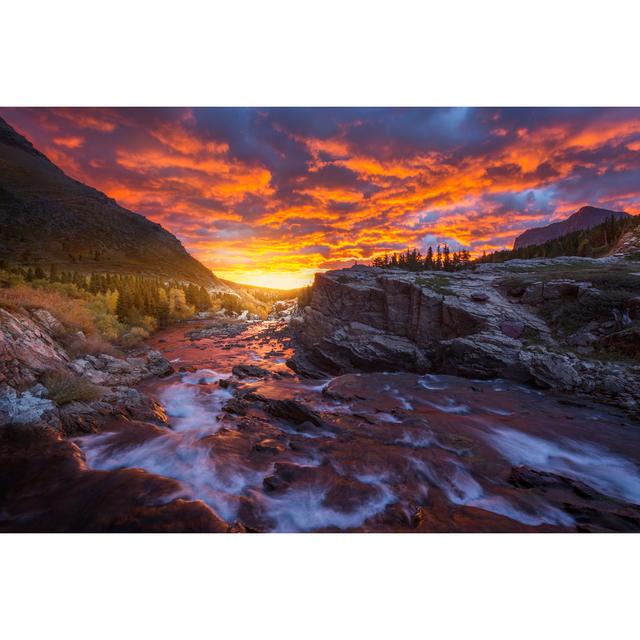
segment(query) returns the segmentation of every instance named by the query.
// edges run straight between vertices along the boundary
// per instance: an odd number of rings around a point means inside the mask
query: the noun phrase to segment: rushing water
[[[184,489],[180,496],[204,501],[230,524],[239,522],[250,529],[265,531],[359,530],[516,530],[539,526],[561,530],[584,526],[605,530],[636,522],[640,497],[640,429],[614,411],[596,406],[585,406],[504,380],[474,381],[448,376],[400,374],[354,374],[326,380],[301,380],[285,366],[292,350],[279,338],[277,322],[254,323],[234,337],[217,336],[192,341],[185,335],[190,328],[175,328],[156,335],[153,345],[175,364],[176,374],[141,385],[165,406],[172,429],[125,430],[81,438],[89,466],[98,469],[134,467],[178,480]],[[322,417],[317,425],[274,416],[265,410],[265,399],[294,400]],[[231,369],[238,364],[254,364],[273,373],[268,377],[236,379]],[[240,412],[229,413],[224,406],[251,391]]]

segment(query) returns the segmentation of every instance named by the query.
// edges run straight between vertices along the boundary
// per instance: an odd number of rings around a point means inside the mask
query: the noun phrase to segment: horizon
[[[512,247],[514,238],[527,229],[563,220],[586,204],[636,214],[640,171],[640,109],[595,108],[289,108],[285,109],[237,108],[2,108],[0,115],[70,176],[106,193],[121,205],[161,224],[179,238],[187,250],[219,277],[239,284],[287,290],[311,284],[315,273],[369,262],[375,257],[413,247],[425,252],[428,245],[448,244],[452,250],[467,248],[475,255]]]

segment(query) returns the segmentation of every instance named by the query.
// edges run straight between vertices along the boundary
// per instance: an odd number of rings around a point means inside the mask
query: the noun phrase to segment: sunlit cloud
[[[70,175],[100,189],[123,205],[160,223],[180,238],[189,251],[221,276],[242,282],[284,287],[306,284],[317,271],[369,261],[372,257],[407,247],[447,242],[453,247],[467,247],[475,254],[511,246],[515,237],[527,228],[563,218],[586,203],[640,213],[640,109],[51,109],[0,109],[0,114]]]

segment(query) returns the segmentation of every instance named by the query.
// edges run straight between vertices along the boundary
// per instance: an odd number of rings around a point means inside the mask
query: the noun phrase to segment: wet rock
[[[508,482],[519,488],[533,491],[562,504],[565,510],[575,518],[578,530],[598,532],[611,531],[637,531],[640,527],[640,508],[622,503],[604,496],[594,489],[580,481],[557,474],[539,471],[525,466],[519,466],[512,469],[508,478]]]
[[[318,476],[319,471],[314,467],[310,467],[287,462],[279,462],[274,465],[274,470],[273,475],[266,477],[263,481],[263,486],[266,491],[271,492],[281,492],[286,490],[291,484],[298,483],[313,483]]]
[[[285,446],[281,443],[274,439],[267,438],[260,441],[254,444],[253,448],[254,450],[262,453],[277,454],[281,453],[285,450]]]
[[[231,338],[243,332],[247,326],[246,322],[219,317],[213,319],[213,321],[209,326],[186,333],[190,339],[195,340],[217,337]]]
[[[249,406],[247,402],[239,398],[233,398],[224,405],[223,409],[225,412],[240,416],[246,416]]]
[[[34,426],[5,426],[0,432],[0,531],[37,532],[223,532],[228,530],[228,524],[203,502],[177,498],[183,491],[178,482],[136,469],[122,469],[111,471],[96,471],[87,469],[83,454],[77,446],[50,429]]]
[[[331,361],[327,362],[324,366],[317,362],[317,354],[313,361],[304,352],[300,351],[291,358],[286,361],[286,365],[300,376],[305,378],[318,379],[324,378],[336,372],[335,364]]]
[[[591,268],[607,269],[607,259],[563,259],[510,261],[501,265],[481,265],[473,271],[442,274],[418,274],[366,267],[323,273],[316,276],[311,304],[304,309],[301,326],[295,328],[301,344],[287,365],[302,376],[317,377],[340,375],[351,372],[399,371],[448,373],[473,378],[502,377],[565,391],[596,394],[597,399],[618,406],[635,415],[640,405],[639,368],[624,362],[612,363],[591,361],[579,358],[572,350],[587,356],[600,346],[614,354],[618,352],[628,357],[640,357],[636,328],[630,325],[631,313],[625,308],[617,318],[577,332],[569,338],[554,335],[540,314],[541,304],[564,300],[579,304],[590,304],[592,296],[602,296],[589,282],[562,278],[524,283],[521,298],[521,304],[508,296],[513,266],[533,274],[539,266],[547,276],[551,267],[557,265],[559,269],[587,265]],[[612,376],[624,380],[620,386],[612,383]],[[481,292],[484,301],[472,297]]]
[[[240,364],[242,365],[237,365],[232,368],[232,374],[240,378],[263,378],[271,376],[271,372],[268,370],[258,366],[249,364]]]
[[[343,477],[339,477],[327,491],[323,499],[323,505],[328,508],[339,512],[350,513],[365,504],[378,498],[380,494],[380,489],[373,485],[365,483],[356,479]]]
[[[150,396],[136,389],[125,386],[118,386],[109,390],[103,395],[101,403],[91,403],[91,408],[98,413],[105,411],[109,413],[121,413],[132,419],[155,424],[161,426],[168,426],[169,422],[168,417],[163,406]]]
[[[294,424],[301,425],[307,422],[317,426],[322,426],[322,419],[318,414],[304,405],[294,400],[288,400],[268,399],[266,402],[266,411],[275,417],[284,419],[294,423]]]
[[[489,300],[489,296],[486,293],[482,292],[474,292],[470,294],[471,301],[472,300],[476,302],[486,302]]]

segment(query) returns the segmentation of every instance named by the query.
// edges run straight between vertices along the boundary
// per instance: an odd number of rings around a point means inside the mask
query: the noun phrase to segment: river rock
[[[271,372],[268,370],[255,365],[247,364],[240,364],[242,365],[237,365],[232,368],[232,373],[239,378],[263,378],[271,376]]]
[[[289,400],[267,399],[266,404],[266,409],[272,415],[292,422],[298,426],[307,422],[319,427],[322,423],[321,417],[315,412],[304,405],[294,400]]]
[[[70,367],[78,374],[84,376],[95,384],[107,386],[133,385],[148,377],[169,374],[172,370],[172,365],[157,351],[150,351],[141,356],[125,358],[119,358],[106,354],[101,354],[96,356],[88,355],[71,362]]]
[[[0,426],[11,423],[32,423],[41,420],[46,412],[55,411],[56,407],[55,403],[51,400],[42,396],[41,385],[37,385],[31,390],[20,393],[7,385],[0,386]]]
[[[0,429],[0,486],[11,487],[11,491],[0,494],[0,532],[227,532],[229,525],[209,507],[200,501],[176,497],[184,493],[179,482],[137,469],[119,469],[111,471],[89,470],[79,447],[53,430],[36,426],[8,426]]]

